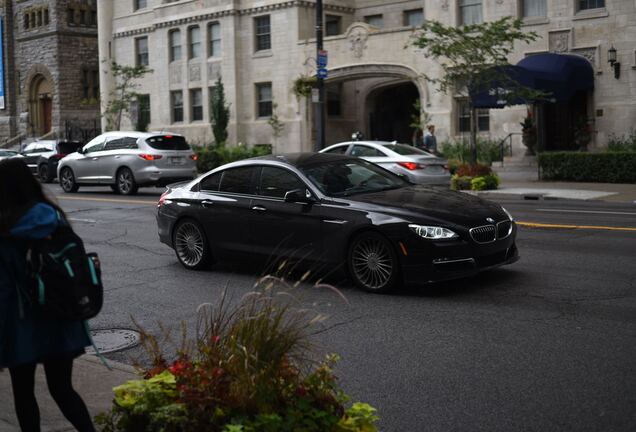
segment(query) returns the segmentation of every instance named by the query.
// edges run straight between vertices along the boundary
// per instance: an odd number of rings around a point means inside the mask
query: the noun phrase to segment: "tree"
[[[478,91],[495,87],[504,87],[505,91],[497,94],[508,101],[523,100],[527,101],[545,98],[545,93],[522,86],[507,74],[506,67],[510,66],[507,58],[513,51],[515,42],[530,43],[538,38],[537,32],[525,32],[521,30],[522,20],[505,17],[495,21],[459,27],[448,26],[436,21],[428,21],[418,30],[409,44],[422,50],[424,56],[436,60],[444,71],[442,77],[438,79],[423,73],[424,78],[435,85],[443,93],[455,92],[465,94],[468,99],[470,111],[470,131],[471,163],[475,164],[477,160],[476,142],[477,130],[477,111],[473,99]]]
[[[137,100],[138,94],[136,91],[139,85],[136,80],[153,71],[144,65],[134,66],[121,65],[113,61],[111,64],[111,70],[116,82],[115,89],[110,93],[111,97],[104,110],[102,115],[106,120],[107,123],[106,130],[119,130],[121,126],[122,113],[127,113],[130,117],[131,108],[131,104]]]
[[[213,88],[210,104],[210,121],[216,145],[222,145],[226,142],[228,135],[227,129],[229,121],[230,111],[225,99],[224,88],[221,78],[219,76]]]
[[[285,126],[280,120],[276,112],[278,106],[274,101],[272,104],[272,113],[270,117],[267,122],[272,129],[275,144],[276,144]]]

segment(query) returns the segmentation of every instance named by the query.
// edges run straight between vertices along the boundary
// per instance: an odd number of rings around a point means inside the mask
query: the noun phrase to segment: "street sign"
[[[328,64],[328,52],[325,50],[319,50],[318,53],[317,60],[317,64],[319,68],[325,68]]]
[[[313,87],[311,93],[312,103],[318,103],[320,102],[320,98],[319,96],[320,94],[319,89]]]
[[[323,68],[319,68],[317,71],[317,77],[322,79],[326,79],[328,75],[327,69]]]

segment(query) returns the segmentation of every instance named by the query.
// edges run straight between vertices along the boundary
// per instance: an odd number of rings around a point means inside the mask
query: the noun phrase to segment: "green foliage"
[[[499,184],[499,178],[495,173],[491,172],[486,174],[473,176],[469,175],[462,175],[454,174],[451,178],[451,190],[472,190],[476,191],[497,189]]]
[[[230,303],[224,294],[217,305],[207,304],[199,306],[195,338],[187,339],[184,329],[176,360],[170,361],[163,356],[164,342],[137,325],[142,336],[142,342],[152,359],[152,367],[144,369],[143,377],[115,388],[115,397],[111,411],[99,417],[98,422],[108,432],[180,432],[199,431],[222,432],[376,432],[375,423],[378,419],[373,408],[365,404],[355,404],[345,411],[348,397],[338,389],[333,369],[337,356],[328,356],[322,363],[313,360],[310,336],[326,318],[318,312],[298,308],[299,301],[289,291],[290,287],[284,280],[273,277],[264,277],[257,283],[256,290],[246,295],[237,303]],[[307,279],[307,271],[299,283]],[[165,335],[164,341],[170,341],[169,335]]]
[[[457,140],[455,141],[445,141],[440,144],[439,148],[442,156],[449,160],[455,160],[461,163],[468,163],[471,159],[471,151],[469,143],[463,140]],[[477,142],[477,160],[478,162],[490,165],[493,161],[501,161],[501,151],[499,141],[478,137]]]
[[[617,135],[612,133],[609,137],[608,146],[607,150],[610,152],[636,152],[636,129],[632,128],[629,133],[622,136]]]
[[[124,113],[130,114],[130,107],[133,102],[137,100],[138,94],[136,91],[139,85],[136,81],[148,73],[153,71],[144,65],[134,66],[121,65],[113,61],[111,64],[111,71],[116,82],[115,89],[111,92],[109,101],[104,109],[102,116],[105,118],[107,123],[106,130],[119,130],[121,127],[121,118]]]
[[[430,123],[431,117],[421,105],[421,100],[417,99],[413,106],[416,113],[411,116],[411,122],[409,126],[416,129],[424,130],[429,123]]]
[[[451,178],[451,186],[450,186],[452,190],[471,190],[471,183],[472,177],[468,176],[461,176],[454,174]]]
[[[225,144],[228,136],[227,127],[228,127],[230,114],[229,106],[226,102],[224,91],[224,86],[220,77],[219,76],[212,90],[212,96],[210,102],[210,121],[215,142],[216,145],[220,145]]]
[[[248,147],[239,143],[239,145],[235,146],[218,145],[203,147],[192,147],[197,156],[197,169],[199,173],[203,173],[230,162],[268,154],[272,153],[272,148],[268,145],[261,145]]]
[[[615,183],[636,183],[636,152],[613,152],[593,153],[571,152],[552,152],[548,153],[540,153],[537,160],[539,166],[541,179],[550,180],[560,180],[586,182]]]
[[[312,89],[316,87],[317,82],[317,78],[315,76],[311,76],[301,75],[295,80],[293,84],[292,91],[298,98],[303,97],[307,97],[311,96]]]
[[[272,104],[272,113],[270,117],[267,122],[272,129],[273,136],[275,141],[279,138],[283,130],[285,125],[281,122],[276,112],[278,104],[274,102]]]

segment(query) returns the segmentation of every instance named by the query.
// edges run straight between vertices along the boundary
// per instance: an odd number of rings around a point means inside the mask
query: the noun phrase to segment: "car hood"
[[[501,206],[497,204],[463,192],[458,192],[443,188],[420,186],[411,186],[403,188],[356,195],[347,197],[348,200],[365,206],[370,205],[378,208],[373,209],[387,213],[410,213],[418,219],[431,220],[436,220],[468,227],[473,227],[488,224],[487,218],[491,218],[498,222],[508,219]]]

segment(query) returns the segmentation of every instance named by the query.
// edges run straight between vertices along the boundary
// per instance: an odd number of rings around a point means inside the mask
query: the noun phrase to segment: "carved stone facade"
[[[151,74],[142,80],[140,92],[151,95],[151,129],[168,129],[186,134],[193,143],[212,143],[208,112],[209,93],[216,80],[222,78],[231,112],[230,141],[250,144],[273,143],[272,131],[265,118],[259,116],[259,89],[269,85],[279,118],[286,126],[277,142],[277,151],[311,150],[315,136],[311,98],[296,97],[290,90],[298,77],[314,75],[316,71],[314,28],[315,2],[311,0],[258,0],[253,2],[222,0],[182,0],[175,2],[148,0],[146,8],[134,11],[130,0],[100,1],[100,33],[101,59],[127,64],[135,63],[135,37],[148,37]],[[347,139],[353,130],[360,130],[368,136],[372,135],[374,123],[390,121],[381,115],[380,96],[385,90],[400,87],[416,93],[437,127],[438,140],[457,137],[461,131],[461,101],[451,95],[440,93],[422,78],[422,72],[434,77],[441,72],[438,65],[407,46],[414,29],[407,24],[412,11],[423,10],[423,19],[459,26],[462,10],[459,0],[324,0],[327,27],[324,45],[329,54],[327,87],[328,105],[340,104],[327,118],[327,142],[331,143]],[[518,0],[482,0],[481,15],[485,21],[512,15],[524,19],[524,30],[537,32],[541,38],[529,45],[518,46],[509,59],[514,64],[528,55],[548,52],[580,55],[590,62],[594,70],[595,90],[582,96],[585,108],[576,115],[585,117],[593,126],[596,135],[590,148],[605,146],[610,133],[621,135],[628,132],[636,121],[636,6],[633,0],[606,0],[603,8],[578,11],[581,3],[575,0],[547,1],[545,16],[523,17],[523,2]],[[489,128],[481,133],[495,139],[519,131],[526,106],[489,111]],[[201,88],[203,96],[203,121],[189,121],[190,90]],[[176,123],[171,121],[171,92],[182,92],[185,121]],[[622,68],[620,79],[616,79],[606,62],[607,51],[612,45],[617,49]],[[170,44],[169,31],[180,30],[180,59],[169,61]],[[188,32],[193,26],[200,29],[200,47],[192,47]],[[114,84],[102,72],[102,101]],[[216,36],[212,36],[212,25],[219,25]],[[100,62],[104,73],[109,62]]]

